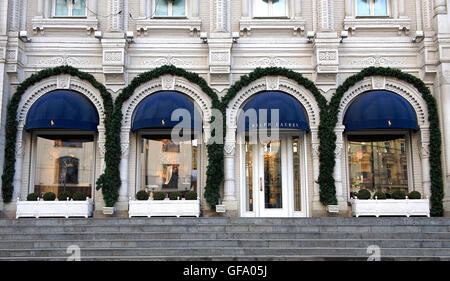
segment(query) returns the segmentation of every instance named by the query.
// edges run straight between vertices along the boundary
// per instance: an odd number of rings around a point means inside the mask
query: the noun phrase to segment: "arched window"
[[[192,100],[183,94],[175,91],[161,91],[150,95],[140,102],[136,108],[132,121],[132,130],[137,133],[138,160],[137,165],[138,175],[137,189],[145,190],[149,192],[161,191],[166,192],[178,192],[197,191],[199,163],[200,144],[202,127],[202,117]],[[178,112],[185,113],[180,119],[171,117]],[[178,127],[183,129],[175,137],[173,133]]]
[[[401,96],[389,91],[378,90],[364,93],[357,97],[349,106],[345,113],[343,122],[347,138],[348,168],[351,193],[357,192],[362,189],[367,189],[373,194],[378,191],[390,194],[398,190],[408,193],[411,185],[409,178],[411,172],[410,155],[410,142],[411,132],[419,130],[416,114],[411,104]]]
[[[28,112],[25,127],[32,135],[32,164],[34,168],[30,176],[30,183],[33,187],[34,192],[42,194],[48,192],[58,193],[62,191],[68,191],[72,196],[77,190],[92,198],[92,189],[94,180],[95,150],[94,142],[99,119],[98,113],[95,107],[88,98],[78,92],[65,90],[55,90],[44,95],[35,101]]]

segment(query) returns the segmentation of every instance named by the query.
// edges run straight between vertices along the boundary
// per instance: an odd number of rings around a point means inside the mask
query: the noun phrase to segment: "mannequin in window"
[[[161,185],[163,189],[178,189],[178,166],[174,165],[168,165],[167,167],[167,171],[165,181],[165,183]]]

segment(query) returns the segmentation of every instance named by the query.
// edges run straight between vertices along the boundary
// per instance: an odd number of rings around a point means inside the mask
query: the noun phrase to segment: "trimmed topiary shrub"
[[[37,201],[38,197],[39,199],[39,194],[35,193],[30,193],[29,195],[28,193],[27,200],[28,201]]]
[[[190,191],[186,193],[185,198],[187,200],[196,200],[197,198],[197,192],[193,191]]]
[[[73,200],[76,201],[82,201],[86,200],[86,194],[83,193],[83,192],[77,191],[79,192],[75,192],[73,196]]]
[[[408,196],[409,199],[421,199],[421,193],[417,191],[413,191],[409,193]]]
[[[68,197],[69,199],[70,197],[70,196],[69,192],[65,191],[61,191],[63,192],[59,192],[58,196],[58,200],[61,201],[66,201]]]
[[[366,189],[361,189],[358,193],[357,195],[358,199],[365,200],[370,199],[371,197],[371,192]]]
[[[159,192],[154,192],[153,197],[154,200],[164,200],[166,198],[166,194],[163,192],[157,191]]]
[[[375,199],[376,196],[378,198],[376,199],[384,200],[382,199],[386,199],[386,197],[385,193],[381,192],[382,191],[378,191],[373,195],[373,199]]]
[[[179,196],[180,199],[182,196],[181,192],[170,192],[169,195],[170,200],[177,200]]]
[[[149,198],[149,197],[148,193],[144,190],[141,190],[137,192],[136,195],[136,199],[139,200],[148,200]]]
[[[401,190],[397,190],[393,192],[391,196],[392,196],[393,199],[404,199],[406,198],[406,194],[402,191]]]
[[[387,199],[391,199],[392,197],[390,193],[385,193],[386,200]]]
[[[57,198],[56,197],[55,193],[51,192],[48,192],[43,195],[43,200],[46,201],[53,201]]]

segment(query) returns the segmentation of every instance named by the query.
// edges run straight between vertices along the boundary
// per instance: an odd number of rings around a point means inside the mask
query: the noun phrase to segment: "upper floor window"
[[[357,0],[357,16],[388,16],[388,0]]]
[[[253,15],[256,17],[286,17],[288,13],[287,12],[287,5],[286,0],[253,0]]]
[[[57,16],[65,16],[82,17],[86,16],[86,0],[54,0],[54,15]]]
[[[175,17],[186,16],[186,0],[153,0],[155,9],[154,10],[154,15],[157,16],[164,16]]]

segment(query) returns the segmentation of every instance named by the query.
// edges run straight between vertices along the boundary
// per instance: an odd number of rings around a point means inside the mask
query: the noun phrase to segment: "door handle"
[[[261,176],[259,182],[260,188],[261,193],[263,190],[262,177]]]

